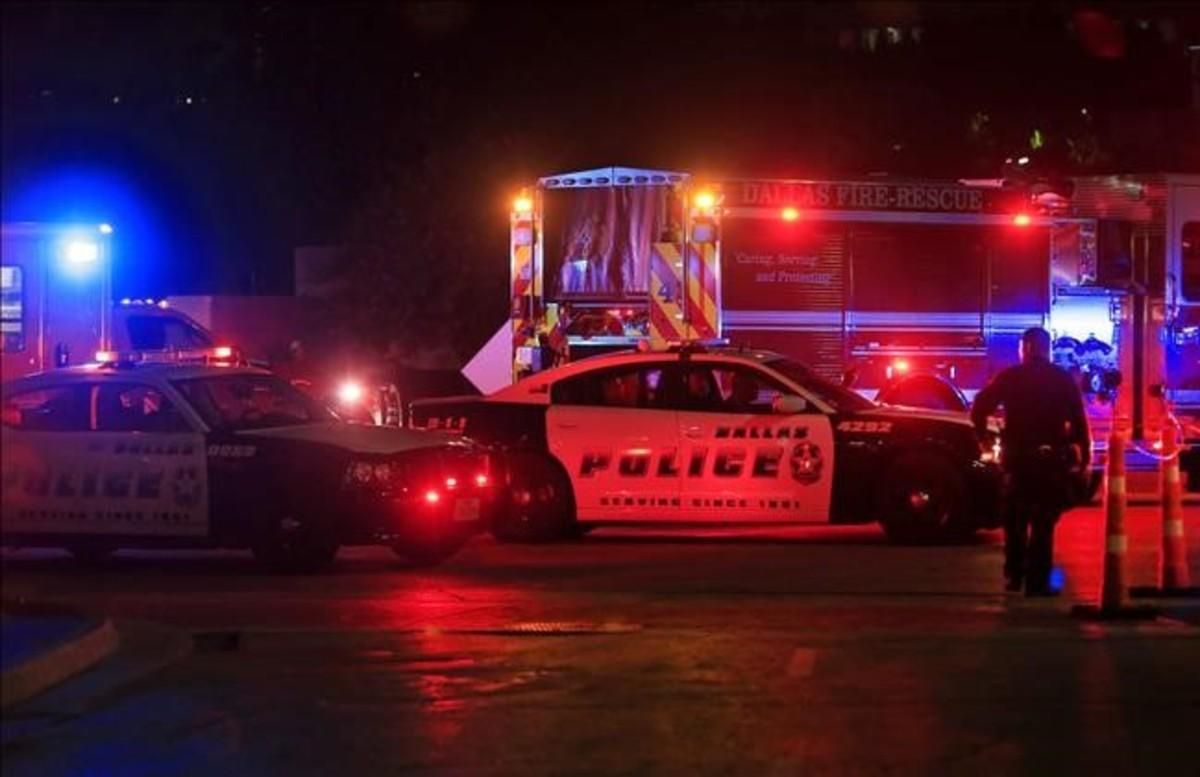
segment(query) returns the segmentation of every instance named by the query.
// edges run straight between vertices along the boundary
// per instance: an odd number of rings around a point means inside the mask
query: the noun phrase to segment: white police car
[[[584,525],[630,523],[858,523],[880,521],[893,539],[905,541],[940,539],[998,525],[1000,473],[990,447],[981,448],[966,414],[880,406],[778,354],[759,351],[684,348],[661,353],[623,353],[591,358],[539,373],[483,399],[432,400],[413,403],[410,423],[418,428],[455,430],[486,444],[501,444],[509,450],[511,507],[497,511],[494,531],[501,539],[543,539],[566,534]]]
[[[487,455],[468,442],[445,435],[346,423],[278,377],[260,369],[209,363],[207,357],[154,363],[126,359],[53,371],[10,382],[3,387],[3,491],[0,538],[5,546],[62,546],[82,557],[97,558],[120,548],[193,547],[250,547],[262,561],[279,568],[313,569],[331,560],[340,545],[385,543],[417,563],[432,563],[450,554],[485,524],[491,489]]]

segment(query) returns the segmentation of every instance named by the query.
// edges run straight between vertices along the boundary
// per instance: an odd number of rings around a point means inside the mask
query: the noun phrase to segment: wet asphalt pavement
[[[964,547],[893,547],[875,527],[700,532],[600,531],[578,542],[535,546],[502,545],[482,536],[438,569],[410,569],[384,549],[345,550],[330,573],[309,577],[265,575],[242,553],[123,554],[102,569],[81,569],[66,557],[46,550],[4,554],[4,595],[83,606],[125,622],[153,621],[183,631],[194,645],[190,655],[133,681],[54,710],[19,710],[5,719],[3,774],[596,774],[1195,774],[1200,711],[1200,602],[1174,603],[1157,622],[1088,624],[1067,614],[1071,604],[1096,598],[1103,538],[1098,508],[1071,513],[1060,528],[1057,561],[1066,596],[1055,601],[1001,594],[999,533],[988,533]],[[1158,526],[1155,507],[1131,512],[1131,583],[1154,582]],[[1190,507],[1188,521],[1193,577],[1200,580],[1200,508]]]

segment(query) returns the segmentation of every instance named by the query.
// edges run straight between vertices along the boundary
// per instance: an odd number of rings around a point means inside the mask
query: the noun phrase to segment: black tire
[[[287,528],[277,525],[268,534],[253,545],[252,550],[255,559],[271,571],[283,573],[309,573],[319,571],[332,563],[339,549],[338,543],[318,532],[310,524],[300,523]]]
[[[458,552],[466,542],[468,538],[464,535],[454,535],[436,539],[404,542],[398,543],[392,547],[393,552],[413,566],[422,567],[434,566],[446,560]]]
[[[977,528],[963,516],[966,490],[963,478],[944,457],[932,452],[912,452],[900,455],[888,468],[884,483],[880,508],[880,521],[889,539],[897,544],[933,544],[966,540]]]
[[[506,479],[506,501],[498,507],[492,526],[492,534],[501,542],[550,542],[577,536],[574,499],[569,478],[558,463],[544,455],[534,454],[516,454],[510,459]]]
[[[92,567],[101,566],[109,562],[116,551],[114,547],[101,545],[76,545],[65,548],[80,565]]]

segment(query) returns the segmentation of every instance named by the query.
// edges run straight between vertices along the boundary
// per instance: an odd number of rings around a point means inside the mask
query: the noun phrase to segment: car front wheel
[[[973,533],[973,528],[962,519],[962,510],[965,500],[965,486],[962,478],[945,458],[933,453],[914,452],[901,456],[888,469],[883,488],[880,521],[889,539],[899,544],[925,544],[961,540]]]
[[[339,549],[338,542],[323,536],[310,525],[286,517],[264,537],[252,545],[252,551],[257,561],[272,571],[288,573],[306,573],[318,571],[332,563]]]

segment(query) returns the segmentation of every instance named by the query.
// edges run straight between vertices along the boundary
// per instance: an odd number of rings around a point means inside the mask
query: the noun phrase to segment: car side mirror
[[[808,408],[808,403],[804,398],[793,395],[780,395],[773,400],[772,407],[772,412],[776,414],[796,414],[806,412]]]

